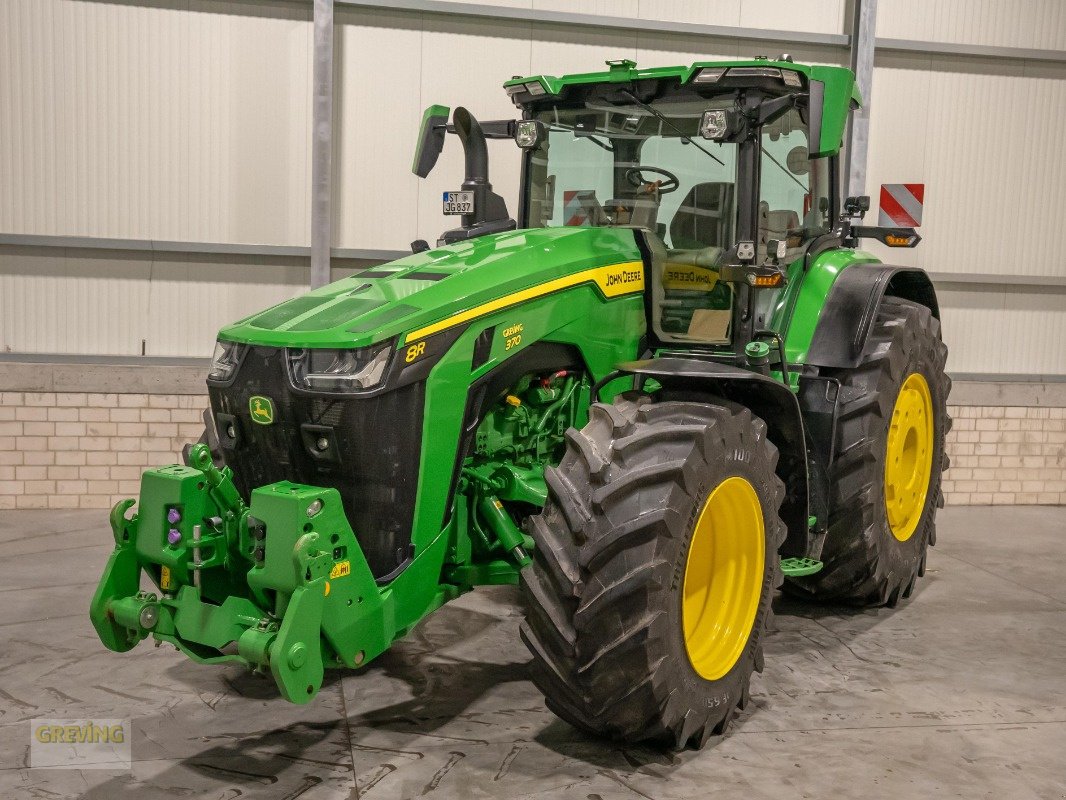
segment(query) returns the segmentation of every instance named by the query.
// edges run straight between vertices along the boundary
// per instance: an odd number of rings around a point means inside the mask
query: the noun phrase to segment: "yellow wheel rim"
[[[900,541],[907,541],[916,530],[924,509],[930,480],[934,443],[934,423],[932,401],[927,381],[920,373],[911,373],[903,383],[895,404],[887,436],[884,482],[884,495],[889,526],[894,537]]]
[[[695,524],[685,570],[682,598],[682,615],[686,650],[693,668],[703,679],[716,680],[727,674],[737,661],[749,639],[761,599],[765,556],[764,523],[759,499],[751,483],[740,477],[730,477],[717,486],[706,501]]]

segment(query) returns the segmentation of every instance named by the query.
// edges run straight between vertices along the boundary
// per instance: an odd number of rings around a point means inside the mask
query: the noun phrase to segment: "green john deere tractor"
[[[413,171],[426,176],[451,133],[465,152],[465,181],[443,197],[443,211],[461,218],[433,247],[415,241],[411,254],[281,304],[222,329],[208,381],[206,433],[181,464],[145,471],[139,499],[120,502],[110,514],[116,544],[92,602],[91,620],[106,647],[125,652],[150,635],[201,662],[237,662],[271,674],[284,698],[305,704],[320,690],[324,668],[364,666],[441,605],[482,584],[521,584],[528,611],[520,633],[532,655],[532,677],[555,713],[584,730],[623,740],[699,747],[747,703],[751,671],[760,669],[776,588],[819,601],[892,606],[912,592],[936,533],[949,387],[934,288],[922,270],[884,265],[855,246],[863,236],[906,247],[919,241],[913,230],[861,227],[869,198],[841,198],[840,146],[849,112],[860,100],[848,69],[763,59],[652,69],[619,60],[600,73],[520,78],[505,83],[521,119],[479,122],[466,110],[431,106],[424,117]],[[522,180],[516,219],[488,181],[488,139],[507,139],[522,149]]]

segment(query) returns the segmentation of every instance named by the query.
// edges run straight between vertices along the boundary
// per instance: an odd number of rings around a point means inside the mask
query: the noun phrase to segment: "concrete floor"
[[[97,512],[0,512],[0,798],[277,798],[570,798],[604,800],[631,798],[934,797],[1066,798],[1066,508],[951,508],[943,511],[939,540],[915,597],[895,611],[853,612],[804,606],[780,599],[764,674],[753,682],[753,702],[728,736],[697,753],[666,754],[642,747],[623,748],[587,738],[550,714],[526,676],[527,655],[517,636],[519,611],[509,588],[471,594],[443,610],[362,673],[332,673],[317,700],[300,708],[278,700],[272,684],[232,666],[198,666],[172,650],[143,643],[129,655],[112,654],[100,646],[87,619],[87,603],[110,546],[105,514]],[[133,720],[133,772],[28,770],[29,719],[36,717],[119,717]]]

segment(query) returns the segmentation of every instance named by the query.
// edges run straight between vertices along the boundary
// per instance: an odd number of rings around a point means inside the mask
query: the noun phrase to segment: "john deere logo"
[[[252,396],[249,400],[249,407],[252,420],[257,423],[265,425],[269,425],[273,423],[275,416],[275,410],[272,400],[266,397],[260,396]]]

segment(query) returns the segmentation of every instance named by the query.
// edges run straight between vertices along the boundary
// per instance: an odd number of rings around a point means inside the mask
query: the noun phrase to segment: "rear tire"
[[[942,505],[941,472],[949,466],[943,443],[951,422],[945,406],[951,383],[944,371],[947,349],[941,340],[939,322],[924,305],[888,296],[882,302],[860,366],[836,372],[842,390],[836,446],[837,457],[830,471],[830,506],[827,535],[822,552],[823,570],[809,577],[787,579],[786,588],[793,594],[814,599],[866,606],[895,606],[901,598],[909,597],[919,576],[924,575],[927,547],[935,543],[935,514]],[[915,478],[905,505],[900,497],[899,461],[907,433],[904,411],[923,417],[922,395],[927,402],[932,422],[928,474],[920,481],[918,471],[903,465]],[[915,444],[913,456],[922,449]],[[914,439],[923,438],[920,429]]]
[[[763,669],[762,641],[772,613],[769,602],[781,579],[777,552],[787,533],[778,513],[785,487],[775,474],[777,450],[766,437],[766,424],[747,409],[730,403],[654,402],[642,395],[610,404],[594,404],[586,428],[567,431],[568,449],[558,468],[546,471],[550,497],[541,515],[531,518],[528,528],[536,543],[533,566],[522,573],[528,615],[520,633],[533,655],[532,676],[553,712],[582,730],[624,741],[654,741],[673,747],[702,746],[711,735],[723,733],[736,708],[747,704],[751,671]],[[734,620],[725,636],[705,636],[704,614],[711,629],[719,619]]]

